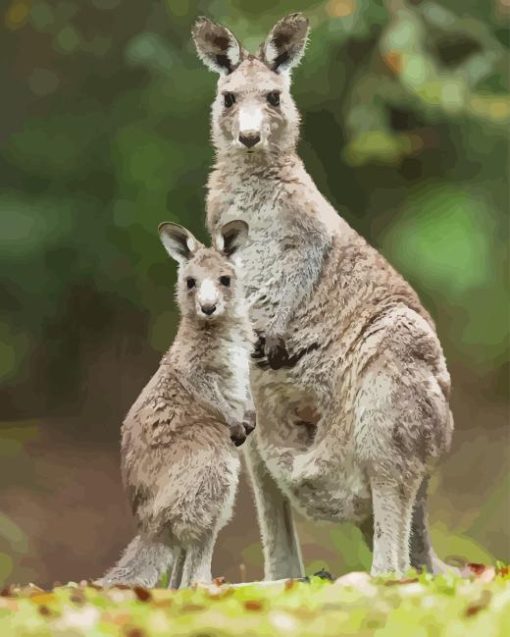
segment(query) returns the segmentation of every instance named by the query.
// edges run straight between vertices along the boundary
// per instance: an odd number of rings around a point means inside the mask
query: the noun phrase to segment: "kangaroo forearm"
[[[245,413],[250,412],[255,412],[255,405],[252,393],[250,388],[248,388],[246,404],[245,403],[244,409]]]
[[[244,421],[244,409],[242,405],[232,405],[224,398],[216,383],[208,387],[209,391],[203,394],[200,399],[203,404],[207,404],[218,413],[227,426],[230,432],[230,436],[235,445],[238,446],[244,442],[249,432],[246,428]],[[254,417],[251,429],[255,427]]]
[[[209,408],[219,414],[229,427],[233,427],[239,424],[242,419],[242,415],[225,400],[217,388],[209,388],[203,392],[199,398],[199,402],[203,403]]]
[[[236,427],[242,422],[244,411],[242,407],[238,408],[231,405],[220,395],[219,396],[218,404],[224,419],[229,427]]]
[[[195,374],[194,379],[180,379],[186,385],[194,399],[208,410],[215,414],[220,418],[224,420],[229,427],[235,426],[241,422],[242,418],[242,409],[237,410],[227,402],[220,391],[217,383],[208,376]]]

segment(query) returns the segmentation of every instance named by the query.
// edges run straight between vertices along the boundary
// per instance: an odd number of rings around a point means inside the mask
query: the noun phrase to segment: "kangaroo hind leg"
[[[186,588],[198,583],[203,584],[210,584],[212,581],[212,559],[214,547],[216,541],[217,531],[213,531],[205,540],[195,542],[186,548],[185,559],[183,566],[182,578],[180,584],[180,588]]]
[[[390,479],[374,478],[371,482],[374,522],[373,557],[371,575],[393,574],[401,576],[410,568],[410,543],[413,508],[416,494],[419,484],[415,481],[405,485]]]

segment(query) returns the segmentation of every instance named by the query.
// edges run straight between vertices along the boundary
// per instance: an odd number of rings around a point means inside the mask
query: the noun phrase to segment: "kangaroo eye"
[[[266,97],[269,104],[275,107],[279,106],[280,102],[280,93],[277,91],[272,91],[268,93]]]
[[[190,277],[191,278],[188,278],[186,282],[187,284],[187,288],[190,289],[194,288],[196,284],[196,280],[195,279]]]
[[[221,276],[219,280],[220,280],[220,283],[224,286],[229,287],[231,282],[231,277],[227,276]]]
[[[227,92],[223,94],[224,100],[224,104],[226,108],[229,108],[235,103],[236,99],[234,94],[230,92]]]

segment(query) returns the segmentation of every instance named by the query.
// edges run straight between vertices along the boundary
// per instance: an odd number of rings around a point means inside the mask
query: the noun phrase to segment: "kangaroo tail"
[[[153,541],[138,535],[129,544],[117,564],[106,573],[98,583],[106,587],[121,584],[151,588],[156,586],[162,574],[167,572],[171,566],[173,555],[171,548],[160,541]]]

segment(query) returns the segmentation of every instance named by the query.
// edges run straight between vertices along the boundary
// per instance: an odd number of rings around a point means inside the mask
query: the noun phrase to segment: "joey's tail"
[[[136,585],[151,588],[156,586],[161,576],[171,568],[173,553],[169,546],[159,541],[150,540],[138,535],[129,544],[117,564],[107,572],[99,582],[103,587],[112,586],[117,584]]]

